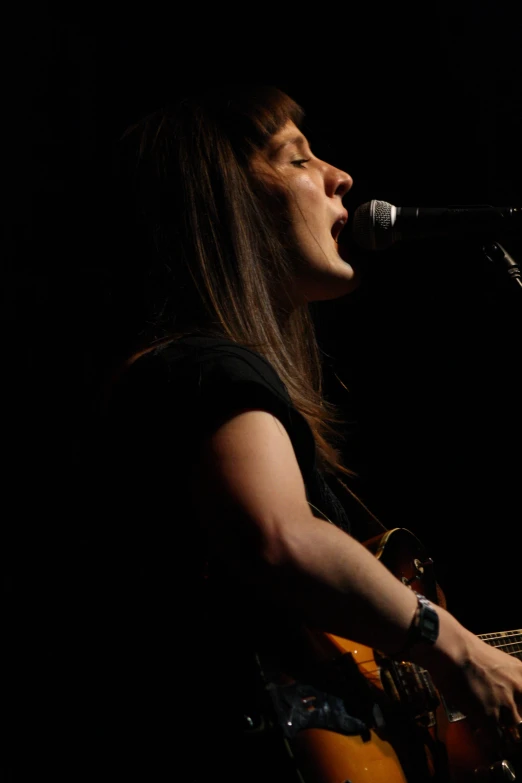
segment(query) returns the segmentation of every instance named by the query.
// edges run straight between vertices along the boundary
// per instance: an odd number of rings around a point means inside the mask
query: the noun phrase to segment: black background
[[[522,204],[520,40],[517,23],[508,13],[474,4],[472,12],[439,7],[424,18],[380,20],[380,24],[341,18],[328,21],[325,54],[319,48],[313,19],[292,26],[305,40],[286,71],[248,72],[248,63],[276,65],[269,57],[275,42],[265,38],[245,62],[245,36],[236,57],[229,46],[226,66],[204,44],[183,49],[184,27],[165,32],[161,16],[144,26],[61,17],[41,10],[30,35],[22,35],[15,48],[9,122],[8,189],[4,310],[7,482],[14,490],[11,521],[20,529],[38,519],[38,537],[44,543],[55,504],[69,506],[71,526],[79,503],[67,470],[86,423],[84,385],[103,340],[103,308],[111,206],[106,194],[112,144],[128,123],[154,108],[193,77],[262,78],[287,90],[307,111],[306,131],[316,153],[352,173],[355,185],[345,201],[349,211],[373,197],[399,205]],[[522,297],[485,259],[478,244],[440,240],[397,245],[370,261],[367,282],[355,295],[314,308],[320,341],[350,393],[344,391],[327,367],[326,390],[350,420],[345,459],[361,476],[353,485],[387,527],[408,527],[420,537],[432,555],[451,609],[477,633],[520,627],[518,538],[521,517],[520,324]],[[522,262],[522,242],[512,239],[504,245]],[[276,81],[292,74],[301,81]]]

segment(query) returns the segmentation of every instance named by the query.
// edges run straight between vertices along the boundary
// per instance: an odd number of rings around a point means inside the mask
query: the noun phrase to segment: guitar
[[[450,705],[434,686],[427,671],[409,662],[394,661],[367,647],[328,633],[303,628],[304,653],[300,653],[301,663],[294,671],[269,687],[279,722],[285,733],[287,746],[305,783],[457,783],[514,780],[520,762],[521,738],[505,734],[496,744],[474,731],[464,715]],[[436,604],[445,605],[444,596],[434,577],[433,564],[420,541],[408,529],[396,528],[368,541],[366,545],[397,578]],[[479,636],[486,642],[522,659],[522,629]]]

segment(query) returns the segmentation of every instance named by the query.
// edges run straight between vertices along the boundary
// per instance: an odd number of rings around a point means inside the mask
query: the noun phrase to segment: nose
[[[326,181],[326,188],[329,196],[338,196],[342,199],[346,193],[350,190],[353,184],[353,179],[350,174],[334,167],[330,166]]]

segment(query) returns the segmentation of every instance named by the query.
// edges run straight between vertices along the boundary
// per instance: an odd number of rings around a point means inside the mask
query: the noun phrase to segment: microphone
[[[493,240],[506,235],[522,235],[522,207],[495,207],[487,205],[452,206],[436,208],[412,207],[398,207],[384,201],[373,200],[360,205],[354,212],[351,230],[353,239],[359,247],[365,250],[379,250],[387,248],[397,241],[435,237],[450,237],[461,238],[473,235],[486,236]]]

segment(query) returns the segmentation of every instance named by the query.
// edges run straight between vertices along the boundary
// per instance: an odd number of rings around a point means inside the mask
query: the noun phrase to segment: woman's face
[[[296,289],[294,293],[300,300],[315,301],[337,298],[348,293],[356,287],[354,270],[345,257],[341,257],[337,238],[348,218],[348,214],[342,203],[342,199],[354,183],[350,175],[315,157],[311,151],[307,140],[292,121],[288,121],[286,125],[272,137],[267,149],[255,155],[252,162],[254,172],[277,193],[284,192],[288,205],[291,225],[300,255],[300,260],[295,271]]]

